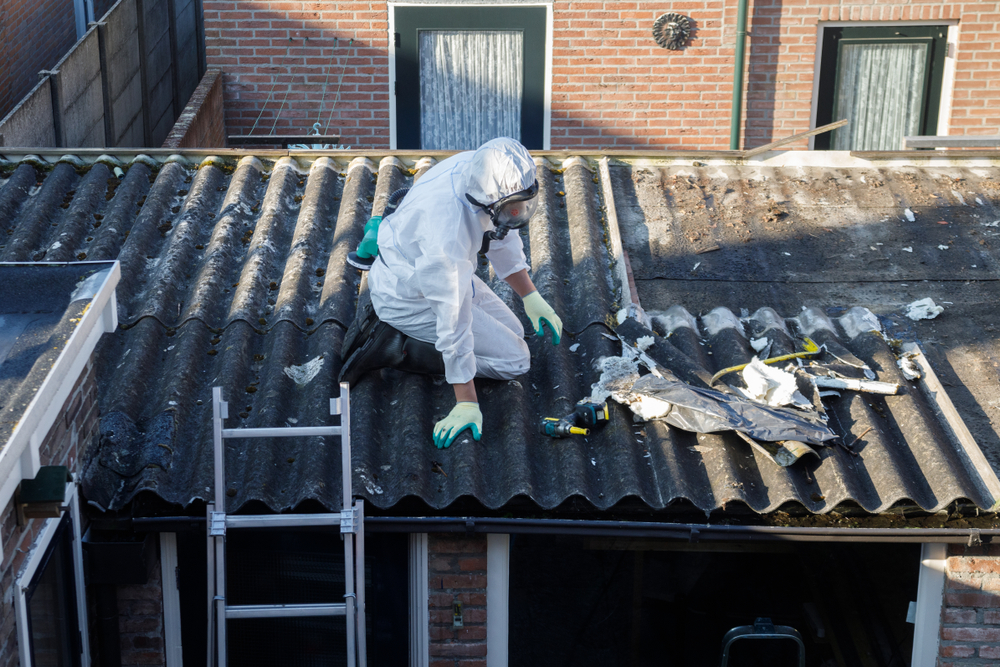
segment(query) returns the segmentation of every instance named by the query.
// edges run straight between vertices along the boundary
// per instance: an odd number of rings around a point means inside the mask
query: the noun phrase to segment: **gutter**
[[[725,525],[597,520],[506,518],[482,517],[403,517],[366,515],[364,519],[365,531],[373,533],[455,533],[478,534],[536,534],[669,539],[689,542],[774,541],[817,542],[908,543],[949,543],[976,546],[992,543],[994,537],[1000,537],[1000,528],[857,528]],[[177,516],[165,517],[136,517],[128,520],[128,529],[139,532],[205,531],[205,517]]]
[[[990,543],[994,537],[1000,536],[1000,529],[961,529],[939,528],[923,529],[891,528],[887,529],[714,525],[619,521],[588,521],[584,520],[453,517],[401,517],[365,516],[365,527],[368,532],[445,533],[452,532],[483,533],[567,535],[670,539],[690,542],[741,541],[851,542],[886,543],[951,543],[977,546]]]

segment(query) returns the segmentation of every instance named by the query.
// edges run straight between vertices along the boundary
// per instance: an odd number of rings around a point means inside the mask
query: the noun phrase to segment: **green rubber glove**
[[[459,402],[446,417],[436,424],[433,433],[434,443],[438,449],[449,447],[457,436],[467,428],[471,430],[474,440],[479,441],[481,437],[482,423],[482,415],[477,402]]]
[[[374,216],[369,219],[364,228],[364,236],[357,249],[357,255],[362,258],[367,259],[378,255],[377,235],[382,216]]]
[[[540,337],[544,336],[543,322],[552,332],[553,345],[557,345],[561,341],[562,323],[559,317],[536,290],[523,297],[523,303],[527,314],[535,330],[536,335]]]

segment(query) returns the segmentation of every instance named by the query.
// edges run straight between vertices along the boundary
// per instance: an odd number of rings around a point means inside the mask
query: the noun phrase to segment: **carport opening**
[[[906,621],[911,601],[916,601],[920,553],[920,544],[749,542],[694,544],[663,540],[517,535],[510,539],[510,665],[691,666],[720,665],[724,635],[736,626],[752,626],[759,617],[800,632],[805,649],[806,665],[822,667],[897,667],[910,664],[914,626]],[[798,665],[795,654],[785,642],[742,646],[739,664],[734,654],[729,665]]]

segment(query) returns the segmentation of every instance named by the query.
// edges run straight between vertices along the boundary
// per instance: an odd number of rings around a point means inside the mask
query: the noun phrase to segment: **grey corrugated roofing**
[[[837,447],[823,450],[823,460],[782,470],[731,436],[698,436],[658,424],[633,424],[626,409],[613,405],[613,423],[592,437],[552,440],[535,432],[539,417],[565,415],[599,377],[593,361],[621,350],[606,334],[623,290],[614,261],[618,223],[646,308],[656,311],[679,303],[696,316],[722,305],[736,311],[768,305],[785,319],[799,312],[774,285],[808,283],[831,241],[787,238],[793,222],[818,200],[801,189],[822,186],[835,240],[863,181],[881,182],[867,207],[905,218],[905,207],[917,212],[939,174],[959,173],[992,203],[1000,194],[984,186],[990,177],[968,168],[837,169],[613,162],[605,171],[585,159],[538,159],[541,205],[524,238],[536,284],[564,320],[567,338],[558,348],[529,336],[533,369],[517,382],[479,382],[484,418],[483,442],[464,438],[447,450],[434,449],[430,429],[454,404],[452,389],[440,380],[390,371],[368,374],[352,391],[355,490],[380,509],[413,498],[439,510],[467,498],[492,509],[523,500],[548,509],[579,501],[598,510],[635,502],[656,510],[682,503],[706,512],[742,504],[760,513],[791,505],[816,513],[852,505],[877,513],[900,503],[934,511],[960,499],[988,508],[992,502],[915,393],[889,399],[849,396],[831,410],[855,436],[870,422],[875,428],[856,459]],[[344,262],[372,211],[432,163],[384,159],[377,165],[361,156],[312,156],[265,159],[150,160],[44,163],[33,160],[0,164],[1,259],[36,261],[58,258],[120,259],[119,331],[102,343],[97,360],[103,437],[83,476],[87,499],[105,508],[120,509],[144,491],[182,507],[211,496],[211,386],[220,385],[230,405],[229,427],[324,423],[339,367],[340,343],[354,313],[361,276]],[[331,508],[339,503],[339,445],[313,438],[278,444],[259,440],[227,443],[230,510],[258,501],[278,512],[312,500]],[[888,347],[860,343],[838,330],[842,343],[884,376],[890,375]],[[727,281],[732,267],[759,277],[754,298],[734,303],[734,294],[747,286]],[[802,304],[820,307],[867,305],[843,291]],[[322,366],[312,380],[299,385],[284,371],[311,361]],[[523,310],[504,283],[491,285],[519,315]],[[844,245],[846,254],[861,252],[856,230]],[[711,372],[717,360],[693,357]],[[924,234],[946,233],[924,224]]]

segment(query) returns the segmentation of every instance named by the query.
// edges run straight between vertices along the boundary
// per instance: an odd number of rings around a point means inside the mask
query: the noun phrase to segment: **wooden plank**
[[[1000,134],[990,136],[909,136],[903,138],[903,149],[930,148],[995,148],[1000,147]]]
[[[889,151],[851,151],[850,156],[868,160],[891,159],[923,160],[934,159],[961,159],[984,158],[1000,158],[1000,150],[996,149],[991,150],[953,149],[951,150],[911,150]]]
[[[638,294],[635,289],[634,280],[630,279],[630,268],[624,250],[621,238],[610,174],[609,160],[606,156],[599,161],[599,179],[601,183],[603,201],[605,206],[610,250],[612,255],[614,279],[619,284],[621,297],[619,307],[626,308],[632,303],[639,304]]]
[[[804,132],[787,137],[783,139],[748,150],[744,151],[744,157],[749,158],[775,149],[782,146],[792,143],[801,139],[831,131],[849,124],[847,119],[843,119],[838,121]]]

